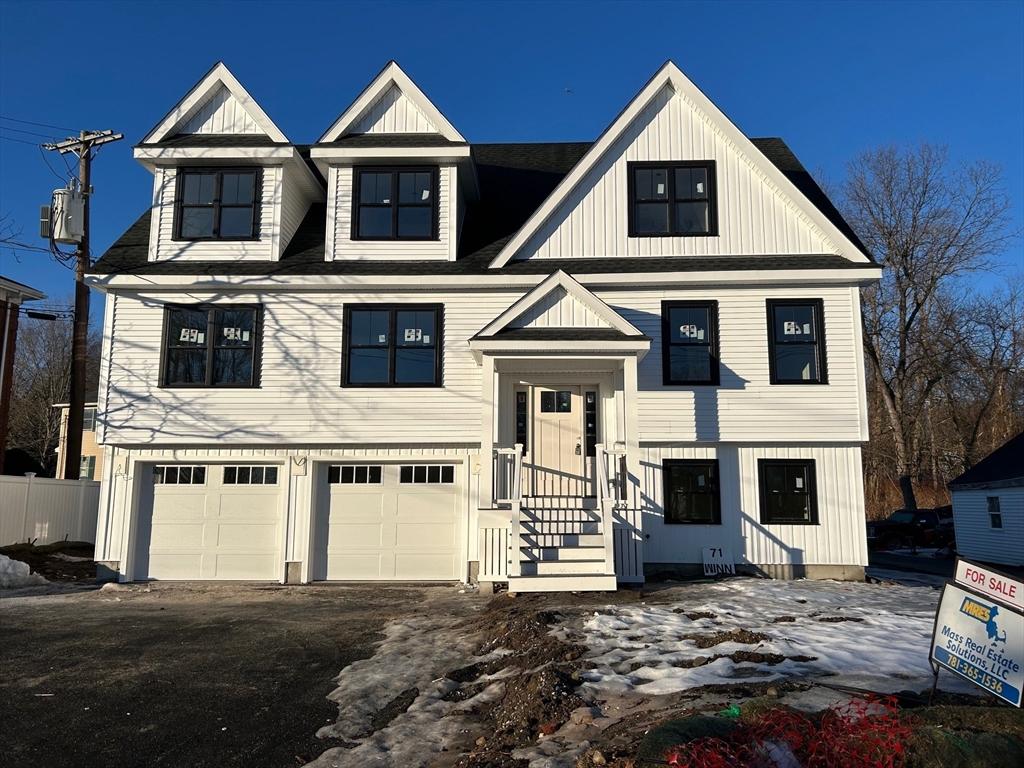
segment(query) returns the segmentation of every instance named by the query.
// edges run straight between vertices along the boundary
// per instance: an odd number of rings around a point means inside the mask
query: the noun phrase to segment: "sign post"
[[[1000,699],[1020,708],[1024,686],[1024,614],[1016,605],[1022,595],[1022,583],[1006,575],[959,559],[957,564],[955,581],[947,583],[944,587],[937,612],[930,653],[937,686],[939,670],[944,668],[964,678]]]

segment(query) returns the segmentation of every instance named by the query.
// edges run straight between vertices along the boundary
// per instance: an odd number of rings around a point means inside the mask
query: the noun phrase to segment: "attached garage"
[[[141,491],[133,579],[200,580],[278,580],[280,576],[280,558],[282,525],[281,470],[275,465],[156,465],[140,475],[147,480]]]
[[[324,467],[316,545],[315,578],[319,580],[346,580],[447,581],[461,579],[460,524],[457,464],[451,463],[350,463]]]

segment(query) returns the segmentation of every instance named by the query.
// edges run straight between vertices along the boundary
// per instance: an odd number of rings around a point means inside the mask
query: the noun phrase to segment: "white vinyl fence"
[[[96,529],[100,482],[84,480],[61,480],[0,475],[0,546],[33,540],[39,545],[63,540],[94,542]]]

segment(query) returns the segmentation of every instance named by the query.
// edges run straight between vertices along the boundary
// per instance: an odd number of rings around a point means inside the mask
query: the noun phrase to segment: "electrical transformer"
[[[81,242],[84,232],[84,198],[80,191],[72,189],[65,188],[53,191],[51,207],[51,225],[52,239],[58,243],[75,244]]]

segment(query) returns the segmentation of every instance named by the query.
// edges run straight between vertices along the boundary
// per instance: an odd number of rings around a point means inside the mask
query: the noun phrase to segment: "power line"
[[[18,123],[54,129],[60,131],[68,131],[75,132],[79,129],[63,126],[59,126],[42,122],[32,121],[16,118],[9,116],[0,114],[0,119],[6,120]]]
[[[0,130],[9,131],[27,135],[36,136],[52,140],[53,138],[53,134],[46,134],[36,131],[26,130],[13,127],[0,125]]]
[[[19,143],[31,146],[38,147],[40,146],[40,143],[25,140],[13,137],[6,136],[0,135],[0,140],[2,140]]]

